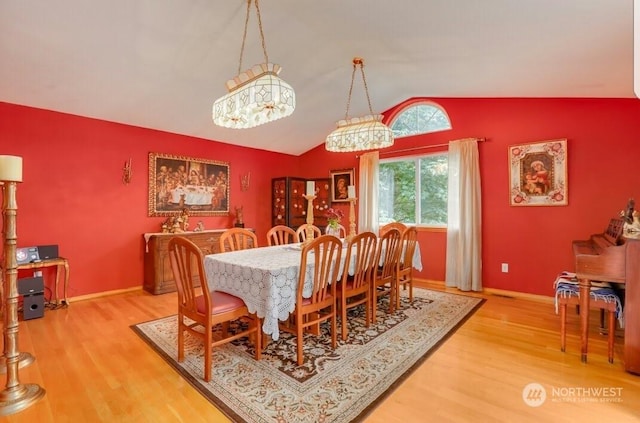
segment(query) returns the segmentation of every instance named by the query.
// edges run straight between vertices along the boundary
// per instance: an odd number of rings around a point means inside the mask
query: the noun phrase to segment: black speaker
[[[40,260],[54,259],[59,257],[58,246],[59,245],[40,245],[42,246],[37,246],[38,254]]]
[[[40,276],[35,277],[23,278],[17,280],[17,286],[18,294],[21,295],[26,296],[44,292],[44,279]]]
[[[18,294],[23,296],[23,318],[26,320],[37,318],[42,318],[44,315],[44,281],[42,277],[32,277],[30,278],[26,278],[18,279],[17,286]]]
[[[44,317],[44,297],[43,292],[31,295],[24,296],[23,307],[23,319],[27,320]]]

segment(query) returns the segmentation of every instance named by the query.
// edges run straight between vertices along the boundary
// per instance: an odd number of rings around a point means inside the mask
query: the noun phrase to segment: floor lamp
[[[17,183],[22,181],[22,158],[15,156],[0,156],[0,181],[3,193],[3,237],[4,245],[3,298],[5,302],[3,315],[6,374],[6,383],[5,388],[0,394],[0,415],[8,415],[24,410],[40,399],[45,395],[45,390],[36,384],[20,384],[18,375],[19,371],[20,354],[17,347],[18,343],[18,322],[17,307],[18,303],[16,246],[17,240],[16,222],[17,210],[16,193]]]

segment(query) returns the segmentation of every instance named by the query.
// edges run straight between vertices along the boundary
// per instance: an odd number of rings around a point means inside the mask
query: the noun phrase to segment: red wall
[[[552,295],[552,283],[559,270],[574,270],[571,242],[575,239],[585,239],[594,233],[604,232],[610,218],[624,208],[630,197],[640,198],[640,176],[635,175],[640,156],[640,99],[507,99],[429,98],[446,109],[452,124],[452,130],[396,140],[394,146],[381,151],[381,158],[433,152],[438,148],[393,154],[393,151],[444,143],[452,140],[471,137],[485,137],[488,141],[479,144],[483,202],[483,285],[487,287],[535,294]],[[567,138],[569,206],[513,207],[509,205],[509,189],[508,146],[559,138]],[[424,269],[417,277],[443,281],[445,274],[446,233],[421,230],[419,237]],[[302,166],[307,169],[317,163],[328,163],[337,167],[357,167],[356,154],[328,153],[322,145],[302,157]],[[384,113],[389,120],[397,109],[418,99],[412,99]],[[509,273],[501,273],[501,263],[509,263]]]
[[[62,255],[69,259],[71,268],[69,296],[74,296],[139,286],[143,280],[143,232],[157,232],[164,217],[147,217],[148,153],[153,152],[229,161],[231,182],[230,207],[243,206],[245,225],[255,227],[261,241],[270,225],[271,178],[279,176],[327,177],[332,169],[357,168],[356,153],[328,153],[321,138],[319,146],[300,157],[278,154],[194,138],[4,103],[0,103],[0,153],[24,157],[24,181],[18,188],[18,246],[58,244]],[[640,101],[635,99],[431,99],[446,108],[454,130],[397,140],[394,146],[383,152],[446,142],[465,137],[485,137],[489,141],[479,144],[483,195],[483,279],[485,287],[549,295],[554,277],[560,270],[573,270],[572,240],[587,238],[590,234],[603,231],[611,217],[624,207],[629,197],[640,198],[640,178],[634,175],[640,155]],[[568,143],[569,205],[562,207],[510,207],[508,192],[508,145],[567,137]],[[417,277],[443,281],[446,235],[441,232],[422,231],[420,241],[424,270]],[[230,227],[232,217],[203,217],[207,229]],[[133,182],[127,186],[121,182],[122,168],[127,158],[133,158]],[[240,192],[239,175],[251,171],[250,191]],[[499,265],[504,262],[509,263],[509,273],[501,273]]]
[[[243,205],[245,226],[255,228],[259,238],[264,240],[269,227],[271,203],[270,188],[272,177],[298,173],[298,157],[273,153],[157,131],[14,105],[0,102],[0,154],[23,156],[23,183],[19,184],[17,193],[18,211],[17,223],[18,246],[58,244],[61,255],[69,259],[70,267],[69,297],[138,286],[143,283],[143,233],[159,232],[163,217],[148,217],[148,153],[152,152],[218,160],[228,162],[230,169],[230,209]],[[192,225],[201,219],[207,229],[232,227],[233,221],[231,217],[192,217]],[[122,168],[128,158],[132,158],[133,178],[129,185],[122,184]],[[244,193],[240,189],[240,175],[251,171],[250,189]]]

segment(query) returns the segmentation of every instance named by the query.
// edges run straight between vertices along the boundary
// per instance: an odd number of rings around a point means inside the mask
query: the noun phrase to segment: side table
[[[58,288],[63,268],[64,270],[64,275],[63,296],[62,305],[68,305],[67,293],[69,277],[69,270],[68,259],[61,257],[44,260],[21,264],[17,266],[18,270],[29,269],[33,270],[55,266],[57,267],[54,288],[54,300],[56,305],[60,305],[58,293],[59,288]]]

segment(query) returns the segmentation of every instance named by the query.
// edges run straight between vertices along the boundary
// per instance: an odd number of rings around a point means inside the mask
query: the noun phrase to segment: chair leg
[[[567,304],[561,304],[560,307],[560,318],[561,326],[560,330],[561,340],[561,351],[565,353],[566,341],[566,322]]]
[[[378,298],[377,293],[377,289],[375,285],[374,284],[372,288],[371,299],[371,306],[372,316],[371,314],[372,323],[377,323],[377,309],[376,311],[377,306],[377,302]]]
[[[185,329],[183,325],[182,317],[179,318],[178,329],[178,362],[183,362],[184,358],[184,335]]]
[[[212,348],[213,338],[212,329],[210,326],[209,328],[205,327],[205,337],[204,341],[205,355],[204,359],[205,363],[204,370],[204,380],[209,383],[211,379],[212,355]]]
[[[346,299],[343,297],[341,297],[341,336],[343,341],[346,341],[347,337],[347,312]]]
[[[365,305],[365,325],[367,328],[370,327],[372,317],[371,316],[371,307],[370,309],[371,297],[370,292],[369,292],[364,305]]]
[[[255,359],[260,361],[262,352],[263,344],[262,321],[263,320],[259,318],[255,315],[253,321],[256,326],[255,339],[254,343],[255,343],[254,347],[256,351],[255,352]]]
[[[608,332],[609,330],[608,337],[608,359],[609,363],[613,363],[614,359],[614,350],[615,328],[616,324],[615,323],[615,311],[609,311]]]
[[[297,345],[297,364],[302,365],[304,360],[303,353],[303,336],[304,336],[302,323],[302,319],[298,320],[300,316],[296,316],[297,323],[296,327]]]
[[[409,286],[409,299],[410,303],[413,303],[413,280],[411,275],[407,283]]]
[[[332,344],[332,348],[334,351],[337,345],[337,322],[336,305],[335,300],[332,307],[332,311],[333,315],[331,318],[331,334]],[[345,315],[346,317],[346,312]],[[346,335],[346,330],[345,333]]]
[[[396,293],[398,289],[398,287],[394,280],[390,282],[389,295],[389,313],[394,313],[396,308],[395,305],[396,297]]]

